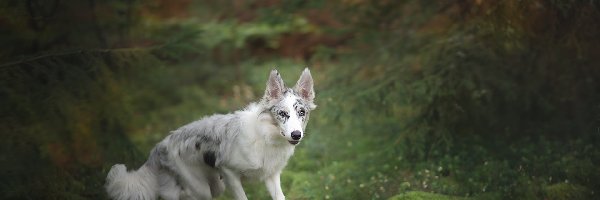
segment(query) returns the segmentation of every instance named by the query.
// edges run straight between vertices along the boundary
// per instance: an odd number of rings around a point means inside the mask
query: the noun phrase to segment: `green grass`
[[[404,194],[397,195],[390,198],[387,199],[389,200],[466,200],[469,198],[458,197],[439,194],[430,193],[417,191],[411,191],[413,192],[408,192]]]

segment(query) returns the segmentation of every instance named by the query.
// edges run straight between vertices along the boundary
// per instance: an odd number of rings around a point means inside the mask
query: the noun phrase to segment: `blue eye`
[[[304,110],[300,110],[298,114],[300,116],[305,116],[305,114],[306,114]]]

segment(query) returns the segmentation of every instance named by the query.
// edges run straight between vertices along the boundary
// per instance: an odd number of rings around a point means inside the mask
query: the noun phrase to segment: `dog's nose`
[[[297,130],[296,130],[292,132],[291,135],[292,139],[297,140],[299,140],[301,137],[301,132]]]

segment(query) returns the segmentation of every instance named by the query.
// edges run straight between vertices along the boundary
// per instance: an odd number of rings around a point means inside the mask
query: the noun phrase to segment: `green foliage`
[[[0,52],[0,126],[6,132],[0,143],[3,152],[16,152],[2,157],[0,190],[3,198],[57,199],[106,198],[102,186],[107,171],[114,163],[125,163],[133,169],[142,164],[148,151],[172,130],[208,114],[229,112],[261,97],[268,70],[278,68],[288,86],[293,85],[304,66],[310,67],[315,78],[318,108],[311,116],[306,136],[282,174],[282,186],[289,199],[596,199],[600,188],[598,165],[600,161],[598,126],[600,59],[596,54],[600,51],[598,2],[594,1],[400,1],[343,0],[327,2],[295,1],[255,1],[239,3],[222,1],[196,3],[152,1],[148,2],[128,1],[60,1],[55,9],[51,1],[29,0],[0,2],[3,42],[10,47]],[[269,195],[262,184],[243,183],[250,199],[268,199]],[[28,11],[27,4],[36,4]]]
[[[298,33],[304,33],[310,31],[311,28],[305,18],[295,17],[284,23],[273,24],[264,22],[239,24],[234,22],[214,22],[203,24],[200,29],[204,31],[206,35],[204,37],[200,37],[201,43],[209,47],[225,46],[238,49],[246,47],[246,42],[252,39],[265,39],[268,47],[274,48],[278,46],[277,40],[275,38],[284,33],[289,33],[293,32]]]
[[[428,199],[435,200],[452,200],[467,199],[465,198],[455,197],[451,196],[436,194],[423,192],[417,191],[413,191],[415,192],[409,192],[405,194],[397,195],[388,199],[389,200],[430,200]]]
[[[590,191],[583,187],[582,186],[565,183],[559,183],[552,185],[548,186],[544,189],[546,198],[552,200],[556,200],[577,199],[587,199],[591,198]]]

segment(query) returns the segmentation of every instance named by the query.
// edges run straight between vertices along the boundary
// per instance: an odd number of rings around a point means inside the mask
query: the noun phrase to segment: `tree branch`
[[[126,52],[149,51],[161,48],[165,45],[159,45],[146,48],[139,47],[127,48],[105,49],[74,50],[70,50],[59,52],[52,52],[35,56],[23,58],[19,60],[5,63],[0,65],[0,70],[7,69],[14,66],[39,60],[51,57],[58,57],[72,55],[76,54],[91,53],[111,53]]]

